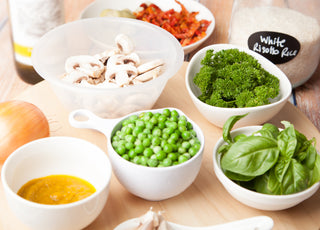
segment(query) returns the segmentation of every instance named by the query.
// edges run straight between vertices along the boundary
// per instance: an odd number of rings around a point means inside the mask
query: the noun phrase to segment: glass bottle
[[[31,58],[32,49],[35,44],[40,38],[43,35],[50,30],[59,25],[64,23],[64,13],[63,0],[8,0],[8,6],[10,18],[11,30],[11,36],[16,70],[20,78],[27,83],[32,84],[37,83],[44,79],[37,74],[32,65]]]

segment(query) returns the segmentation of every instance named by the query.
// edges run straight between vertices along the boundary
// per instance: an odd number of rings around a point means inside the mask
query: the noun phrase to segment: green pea
[[[170,137],[167,141],[167,143],[171,144],[175,144],[176,142],[176,140]]]
[[[176,110],[172,110],[171,112],[171,116],[174,116],[179,117],[179,114]]]
[[[171,113],[169,109],[164,109],[162,112],[163,115],[167,117],[171,116]]]
[[[185,126],[178,126],[178,130],[182,133],[182,132],[187,131],[187,127]]]
[[[158,118],[158,123],[163,122],[165,122],[167,119],[167,117],[163,115],[160,115]]]
[[[148,121],[145,123],[145,128],[150,130],[153,129],[154,125],[152,122]]]
[[[136,139],[136,137],[130,134],[131,135],[126,135],[125,137],[125,141],[129,142],[134,143]]]
[[[153,150],[154,153],[157,153],[163,149],[159,146],[154,146],[152,150]]]
[[[153,167],[157,167],[159,163],[157,159],[149,159],[147,162],[148,166]]]
[[[157,160],[161,161],[166,158],[166,153],[162,150],[161,150],[155,154],[157,159]]]
[[[166,127],[165,122],[159,122],[158,124],[158,128],[162,129],[161,130],[165,128]]]
[[[116,147],[116,151],[119,155],[123,155],[126,151],[126,149],[124,145],[120,145]]]
[[[127,119],[130,119],[128,120],[132,122],[138,119],[138,115],[132,115]]]
[[[139,164],[140,164],[140,157],[138,156],[136,156],[132,159],[132,163]]]
[[[169,157],[172,161],[176,161],[178,159],[178,155],[174,153],[169,153],[167,156],[168,159]]]
[[[152,135],[160,137],[162,134],[162,133],[161,129],[157,128],[155,128],[154,130],[153,128]]]
[[[181,154],[178,158],[178,160],[179,164],[187,161],[188,159],[186,156],[182,155]]]
[[[128,161],[130,160],[130,158],[128,154],[124,154],[123,156],[122,154],[122,158]]]
[[[139,133],[137,137],[139,140],[143,140],[143,139],[147,138],[147,134],[146,134],[142,132],[143,133]]]
[[[161,144],[161,140],[160,137],[153,137],[151,142],[153,146],[159,146]]]
[[[134,150],[136,154],[138,154],[143,153],[144,149],[144,146],[142,145],[136,145]]]
[[[172,160],[169,158],[165,158],[162,162],[163,166],[167,167],[172,165]]]
[[[191,143],[187,141],[183,141],[181,146],[186,149],[189,149],[191,147]]]
[[[136,136],[143,131],[144,128],[141,126],[135,126],[133,129],[133,133],[132,131],[133,136]]]
[[[152,156],[154,152],[153,151],[151,148],[146,148],[145,150],[144,148],[143,155],[148,158]]]
[[[156,125],[158,122],[158,120],[156,116],[154,116],[150,119],[150,123],[153,123],[151,124]]]
[[[198,149],[193,146],[190,148],[189,148],[188,152],[191,156],[195,156],[198,151]]]
[[[173,132],[170,136],[170,139],[172,139],[176,141],[179,139],[179,134],[178,134],[174,132],[174,134]]]
[[[146,166],[148,161],[148,157],[144,156],[141,156],[140,159],[140,163],[139,161],[140,165]]]
[[[134,149],[131,149],[128,151],[128,155],[130,159],[133,159],[136,155],[137,157],[137,154]]]
[[[190,132],[188,131],[184,131],[181,133],[181,137],[185,140],[190,140],[191,138],[192,137]]]
[[[172,145],[167,143],[167,145],[166,143],[163,147],[163,150],[165,153],[169,153],[173,151]]]
[[[145,147],[149,147],[151,144],[151,139],[149,138],[145,138],[144,140],[143,138],[142,145]]]
[[[126,142],[125,144],[125,148],[128,150],[133,149],[134,148],[134,144],[131,142]]]
[[[182,154],[188,151],[187,150],[187,149],[181,146],[182,147],[178,147],[178,153]]]

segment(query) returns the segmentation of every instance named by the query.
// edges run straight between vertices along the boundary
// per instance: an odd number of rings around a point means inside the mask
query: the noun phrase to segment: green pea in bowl
[[[108,153],[114,173],[120,183],[131,193],[146,200],[155,201],[163,200],[176,196],[181,193],[192,184],[199,172],[203,155],[204,143],[204,137],[202,132],[198,125],[189,118],[180,110],[173,108],[164,108],[162,109],[148,110],[135,112],[123,117],[115,119],[104,119],[97,116],[87,110],[76,110],[70,113],[69,117],[69,121],[72,126],[78,128],[87,128],[99,131],[107,137],[108,149]]]

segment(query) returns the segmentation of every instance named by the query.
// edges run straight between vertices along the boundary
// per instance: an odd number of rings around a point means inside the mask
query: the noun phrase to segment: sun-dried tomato
[[[166,30],[176,37],[179,41],[182,46],[186,46],[196,42],[206,36],[206,31],[211,22],[207,20],[203,19],[199,21],[196,18],[199,12],[191,12],[187,11],[183,4],[176,0],[175,0],[181,7],[181,11],[177,12],[173,9],[163,11],[156,5],[152,3],[148,5],[146,3],[142,3],[140,6],[142,10],[134,13],[137,19],[149,22],[158,26]]]

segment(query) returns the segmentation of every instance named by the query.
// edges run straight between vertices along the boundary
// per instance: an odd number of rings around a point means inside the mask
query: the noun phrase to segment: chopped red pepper
[[[199,21],[195,18],[198,12],[188,12],[182,3],[176,0],[175,0],[181,7],[181,11],[177,12],[172,9],[166,11],[162,11],[157,5],[153,4],[148,5],[145,3],[143,3],[139,6],[143,8],[143,10],[134,13],[137,19],[149,22],[158,26],[166,30],[175,36],[179,41],[182,46],[186,46],[196,42],[206,36],[206,31],[211,22],[207,20],[203,19]]]

